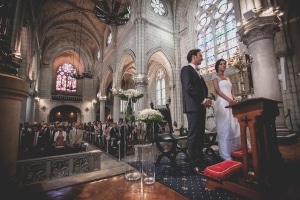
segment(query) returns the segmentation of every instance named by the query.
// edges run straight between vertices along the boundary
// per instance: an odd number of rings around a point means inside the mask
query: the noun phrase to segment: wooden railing
[[[39,182],[65,177],[71,176],[75,174],[86,173],[100,170],[101,168],[100,161],[101,163],[101,151],[97,150],[86,152],[52,156],[32,159],[20,160],[17,163],[17,172],[19,180],[21,185],[26,185],[34,183]]]
[[[82,100],[82,96],[70,95],[53,94],[52,94],[52,96],[51,94],[52,100],[67,101],[77,102],[81,102]]]

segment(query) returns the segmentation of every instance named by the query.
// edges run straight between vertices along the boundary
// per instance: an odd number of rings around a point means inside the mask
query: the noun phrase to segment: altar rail
[[[71,176],[75,174],[87,173],[100,170],[101,168],[100,161],[101,163],[101,151],[97,150],[85,152],[69,154],[54,156],[45,157],[32,159],[20,160],[17,163],[17,172],[19,180],[21,185],[27,185],[38,182],[51,180],[59,178]]]

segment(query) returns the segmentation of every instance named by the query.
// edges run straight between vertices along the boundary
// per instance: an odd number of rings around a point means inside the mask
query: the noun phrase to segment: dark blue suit
[[[187,140],[188,144],[188,153],[190,161],[191,167],[194,167],[203,164],[203,152],[204,140],[205,128],[206,108],[201,104],[208,95],[208,90],[205,82],[203,78],[199,76],[199,75],[193,67],[189,65],[182,67],[181,74],[182,89],[183,99],[183,112],[186,113],[188,121],[188,136]]]

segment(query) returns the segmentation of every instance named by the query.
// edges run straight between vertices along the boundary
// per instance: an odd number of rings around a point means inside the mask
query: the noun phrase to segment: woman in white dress
[[[226,69],[226,62],[224,59],[220,59],[216,62],[215,69],[217,73],[213,75],[213,83],[214,89],[218,96],[214,104],[215,116],[216,121],[218,138],[218,142],[220,157],[224,160],[231,160],[231,152],[241,148],[240,129],[239,123],[238,123],[237,119],[233,117],[232,110],[231,108],[225,108],[226,106],[231,105],[237,103],[237,101],[232,91],[232,85],[229,78],[224,76],[224,72]]]

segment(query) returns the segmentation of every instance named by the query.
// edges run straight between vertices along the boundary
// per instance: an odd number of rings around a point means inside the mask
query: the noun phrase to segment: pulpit
[[[264,98],[256,98],[247,100],[232,106],[233,115],[238,119],[240,126],[242,147],[244,180],[250,183],[257,184],[258,186],[262,184],[267,187],[275,187],[278,183],[283,165],[283,160],[278,148],[275,120],[279,113],[278,105],[279,101],[272,100]],[[249,128],[251,147],[251,157],[249,158],[247,142],[247,135],[246,131],[247,127]]]
[[[279,110],[277,105],[279,101],[263,98],[255,98],[246,100],[232,106],[231,106],[234,117],[236,117],[240,125],[242,152],[242,158],[241,162],[242,166],[241,174],[233,179],[228,178],[220,180],[215,180],[208,177],[206,184],[207,189],[212,189],[220,187],[245,196],[250,199],[264,199],[268,197],[272,191],[279,189],[283,178],[283,160],[278,148],[277,141],[275,121],[276,118],[279,114]],[[250,137],[250,145],[247,145],[247,137]],[[218,166],[222,166],[221,162]]]

